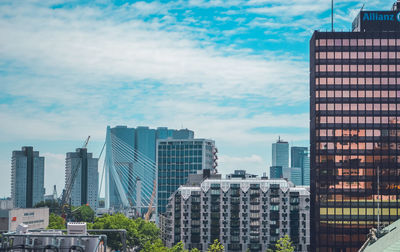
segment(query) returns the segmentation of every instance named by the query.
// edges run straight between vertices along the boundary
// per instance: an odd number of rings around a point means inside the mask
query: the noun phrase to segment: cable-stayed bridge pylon
[[[105,206],[107,209],[114,208],[122,208],[124,209],[133,208],[137,210],[137,214],[142,215],[148,210],[149,206],[157,210],[157,198],[151,203],[153,191],[157,182],[157,174],[156,163],[151,159],[136,149],[114,134],[109,127],[107,127],[106,144],[106,154],[104,163],[105,173]]]

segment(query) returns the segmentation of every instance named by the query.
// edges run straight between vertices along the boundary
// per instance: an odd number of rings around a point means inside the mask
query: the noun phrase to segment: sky
[[[271,164],[271,145],[279,136],[294,146],[309,146],[309,41],[314,30],[330,30],[331,1],[327,0],[209,0],[141,1],[99,0],[95,1],[27,0],[1,0],[0,5],[0,173],[0,197],[10,196],[11,156],[13,150],[20,150],[22,146],[33,146],[45,159],[45,185],[47,194],[51,194],[54,183],[61,194],[64,183],[65,153],[82,146],[85,139],[91,135],[88,150],[98,157],[105,140],[106,127],[119,125],[179,128],[193,129],[196,137],[214,139],[219,150],[218,169],[224,175],[236,169],[243,169],[260,176]],[[336,31],[350,31],[352,21],[364,3],[367,10],[389,10],[394,1],[372,0],[368,1],[336,0],[334,10],[334,27]],[[104,169],[100,161],[99,172]]]

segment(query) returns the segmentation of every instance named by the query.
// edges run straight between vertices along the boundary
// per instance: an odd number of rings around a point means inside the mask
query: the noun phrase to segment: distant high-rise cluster
[[[107,127],[106,154],[106,162],[107,166],[106,177],[106,208],[123,209],[135,206],[139,214],[143,214],[148,208],[151,202],[155,207],[157,199],[157,195],[152,195],[161,189],[157,176],[159,167],[157,167],[156,161],[158,140],[179,140],[178,143],[188,140],[188,143],[193,142],[194,136],[194,132],[187,129],[175,130],[164,127],[160,127],[156,129],[151,129],[147,127],[128,128],[127,126],[118,126],[113,128]],[[186,178],[189,170],[193,170],[193,166],[195,163],[191,158],[192,166],[189,168],[182,166],[182,173],[174,180],[172,185],[178,184]],[[173,157],[174,165],[181,154],[175,148],[175,143],[168,146],[174,145]],[[169,197],[164,193],[159,196]],[[193,155],[193,148],[189,154]],[[187,152],[181,155],[187,154],[187,159],[189,155]],[[197,155],[196,157],[196,168],[197,170]],[[168,168],[176,168],[172,166]]]
[[[307,147],[297,147],[295,146],[291,147],[290,158],[291,160],[289,168],[289,142],[284,141],[279,138],[277,142],[272,144],[272,165],[270,168],[270,179],[285,178],[291,181],[296,185],[310,185],[310,174],[309,153]]]

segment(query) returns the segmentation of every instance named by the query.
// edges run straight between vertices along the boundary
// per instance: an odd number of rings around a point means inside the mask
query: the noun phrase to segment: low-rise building
[[[20,208],[18,209],[0,210],[0,231],[16,231],[19,224],[23,224],[28,225],[28,229],[44,229],[48,227],[49,221],[49,208]]]
[[[197,248],[202,251],[206,251],[209,246],[216,238],[222,243],[227,251],[265,251],[274,245],[279,238],[288,234],[296,247],[295,251],[309,251],[310,239],[310,193],[305,187],[295,187],[292,183],[282,179],[271,180],[256,178],[235,179],[207,178],[196,184],[192,182],[196,175],[192,175],[186,185],[179,188],[170,198],[162,230],[164,239],[169,247],[181,241],[185,244],[186,249]]]
[[[0,201],[0,208],[1,210],[12,209],[13,207],[13,200],[10,198],[1,198]]]

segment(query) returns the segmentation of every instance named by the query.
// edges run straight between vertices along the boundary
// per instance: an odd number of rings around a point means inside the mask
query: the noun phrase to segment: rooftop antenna
[[[333,12],[334,5],[333,0],[331,0],[331,29],[333,33],[334,29],[334,19],[333,14],[334,16],[334,10]]]

